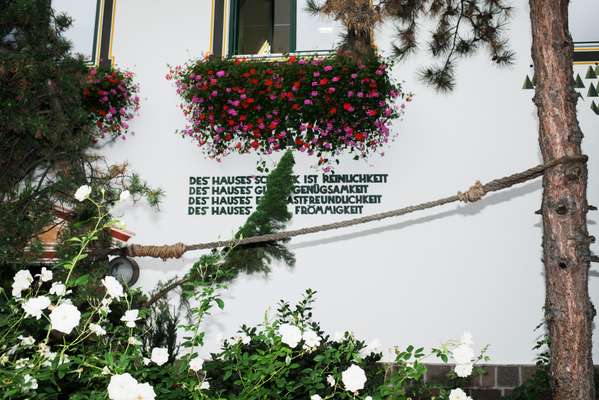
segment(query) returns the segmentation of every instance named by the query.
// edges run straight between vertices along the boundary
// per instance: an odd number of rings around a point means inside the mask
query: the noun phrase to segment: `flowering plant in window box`
[[[83,90],[83,98],[84,104],[89,111],[92,122],[98,127],[98,137],[111,136],[115,138],[120,136],[124,138],[129,129],[128,121],[132,119],[138,111],[140,99],[138,95],[139,85],[134,82],[134,76],[132,72],[112,67],[94,68],[89,70],[86,80],[86,84]]]
[[[170,68],[167,78],[175,81],[178,93],[182,98],[181,107],[189,123],[180,133],[196,140],[208,157],[218,159],[233,153],[248,153],[269,154],[289,147],[319,157],[318,165],[328,164],[343,154],[352,154],[355,159],[366,158],[382,149],[394,136],[390,132],[390,123],[402,114],[405,104],[397,105],[397,98],[410,100],[410,96],[403,93],[399,84],[392,81],[389,75],[390,64],[381,58],[372,58],[358,63],[346,55],[338,54],[321,58],[298,58],[293,56],[277,61],[267,61],[252,59],[226,59],[206,58]]]

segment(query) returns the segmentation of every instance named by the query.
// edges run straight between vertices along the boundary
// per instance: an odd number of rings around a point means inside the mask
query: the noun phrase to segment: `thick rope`
[[[263,235],[238,239],[202,243],[187,245],[180,243],[171,245],[149,246],[132,244],[126,247],[126,255],[133,257],[152,257],[166,260],[170,258],[179,258],[187,251],[218,248],[285,240],[293,237],[348,227],[371,222],[404,215],[460,201],[466,203],[470,203],[478,201],[488,193],[502,190],[539,177],[547,170],[562,164],[580,162],[587,162],[588,156],[565,156],[512,175],[493,180],[485,184],[477,181],[465,193],[459,192],[455,195],[398,209],[345,220],[338,222]]]

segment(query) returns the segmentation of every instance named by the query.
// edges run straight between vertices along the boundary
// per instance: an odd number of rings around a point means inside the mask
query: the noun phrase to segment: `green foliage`
[[[469,57],[482,49],[488,49],[492,61],[498,65],[512,64],[515,54],[509,47],[505,36],[506,28],[512,13],[512,7],[504,0],[474,0],[457,2],[453,0],[392,1],[374,2],[367,0],[310,0],[307,4],[308,11],[329,16],[344,24],[347,34],[341,48],[351,51],[360,58],[369,53],[363,49],[371,49],[370,54],[374,51],[372,32],[377,24],[390,20],[396,23],[396,41],[393,45],[395,56],[400,59],[404,59],[415,53],[422,35],[418,29],[420,25],[432,23],[434,27],[426,44],[429,54],[440,63],[423,68],[420,75],[422,79],[436,88],[445,91],[453,89],[455,85],[455,65],[458,60]]]
[[[168,281],[156,288],[150,300],[150,304],[165,298],[173,290],[181,287],[184,301],[193,296],[197,287],[202,287],[217,283],[226,283],[232,281],[241,273],[269,273],[272,261],[280,261],[291,267],[295,264],[295,257],[285,244],[288,240],[282,240],[255,244],[239,245],[219,250],[213,250],[210,254],[202,256],[192,267],[190,271],[182,278]],[[265,194],[260,199],[255,210],[235,235],[235,239],[279,232],[286,227],[292,216],[288,209],[289,200],[293,192],[295,180],[293,173],[294,158],[291,151],[287,151],[267,177]]]
[[[293,173],[294,158],[291,151],[287,151],[283,156],[276,167],[267,177],[266,190],[263,197],[259,201],[255,210],[235,235],[236,239],[275,233],[283,230],[291,219],[292,215],[288,209],[289,200],[293,192],[295,179]],[[224,263],[220,268],[249,273],[261,272],[266,273],[270,272],[270,266],[273,260],[281,261],[290,266],[295,265],[295,258],[285,245],[288,239],[282,241],[236,246],[227,252],[224,258]]]
[[[397,349],[393,368],[386,368],[380,361],[383,353],[375,345],[359,340],[350,332],[337,333],[332,337],[323,332],[319,323],[312,320],[312,308],[315,292],[308,289],[300,302],[294,306],[282,300],[273,319],[266,316],[264,323],[256,327],[242,326],[236,336],[224,342],[221,350],[205,363],[206,380],[210,383],[209,398],[236,400],[271,399],[309,399],[316,394],[323,399],[364,399],[368,396],[376,400],[390,399],[403,400],[421,400],[435,398],[444,399],[458,381],[450,378],[449,385],[430,385],[423,382],[426,370],[423,360],[430,355],[435,355],[447,363],[448,349],[435,349],[428,355],[424,349],[409,346],[404,350]],[[364,386],[356,391],[348,391],[342,373],[352,366],[362,369],[366,378]],[[296,333],[286,337],[289,328]]]
[[[0,83],[2,89],[0,93],[0,178],[0,262],[13,261],[35,233],[40,231],[52,218],[51,198],[65,190],[65,178],[48,183],[56,170],[64,172],[73,180],[82,180],[81,165],[74,165],[85,158],[84,152],[92,143],[88,115],[80,100],[82,85],[87,69],[83,60],[69,56],[69,43],[60,36],[70,26],[70,19],[63,15],[54,15],[49,1],[3,0],[0,4]]]
[[[34,263],[39,254],[38,235],[50,227],[55,218],[54,207],[60,206],[74,209],[73,222],[79,223],[85,220],[86,211],[72,200],[71,194],[82,184],[90,184],[99,191],[102,186],[105,190],[107,203],[118,198],[118,194],[129,186],[135,196],[146,196],[152,205],[158,205],[162,192],[139,184],[134,191],[134,177],[113,167],[103,166],[103,159],[94,155],[91,150],[99,145],[96,141],[100,128],[96,112],[102,111],[98,105],[84,100],[84,94],[97,93],[95,80],[91,79],[92,74],[82,58],[70,55],[71,44],[62,36],[71,24],[71,19],[63,14],[55,14],[49,0],[0,0],[0,29],[0,117],[0,268],[7,272],[14,271],[15,266]],[[126,83],[124,96],[129,96],[129,89],[135,87],[129,74],[112,69],[101,74],[103,78],[110,78],[114,85],[119,79]],[[128,102],[114,103],[123,109],[124,114],[115,119],[121,127],[131,114],[128,104],[135,108],[136,99],[130,96]],[[34,251],[24,252],[27,245]],[[110,109],[109,104],[104,104],[105,108]]]

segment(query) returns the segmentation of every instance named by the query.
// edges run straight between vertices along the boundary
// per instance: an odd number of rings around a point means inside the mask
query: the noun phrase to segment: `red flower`
[[[254,140],[250,144],[252,148],[257,149],[260,145],[260,143],[259,142]]]
[[[354,107],[349,103],[345,103],[344,102],[343,107],[345,111],[349,111],[350,112],[354,110]]]
[[[248,98],[246,98],[245,101],[247,104],[250,104],[254,103],[255,99],[250,97]]]
[[[232,138],[232,137],[231,133],[227,133],[224,137],[224,138],[226,141],[230,141]]]
[[[332,107],[331,109],[330,107],[329,113],[332,114],[336,114],[337,110],[336,107]]]
[[[378,112],[375,110],[370,110],[370,109],[366,111],[367,115],[372,117],[378,115]]]
[[[293,111],[294,110],[296,110],[300,109],[300,105],[296,103],[295,102],[292,106]]]
[[[324,78],[320,79],[319,83],[320,85],[324,85],[328,84],[329,80],[327,78]]]
[[[266,86],[271,86],[273,83],[274,82],[270,79],[266,79],[264,83],[265,83]]]
[[[303,145],[304,143],[303,139],[301,137],[297,137],[295,140],[296,145],[299,146]]]
[[[365,135],[362,133],[358,132],[354,134],[354,138],[358,141],[360,141],[360,142],[365,140]]]

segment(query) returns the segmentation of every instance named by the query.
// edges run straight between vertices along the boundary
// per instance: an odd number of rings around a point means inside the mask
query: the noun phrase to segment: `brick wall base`
[[[474,376],[470,377],[464,389],[474,400],[492,400],[499,399],[511,393],[513,389],[519,386],[533,376],[536,370],[536,365],[499,365],[487,364],[482,367],[485,373],[481,376]],[[447,373],[451,370],[452,366],[443,364],[427,364],[428,370],[425,379],[427,382],[438,383],[443,383],[447,382]]]

